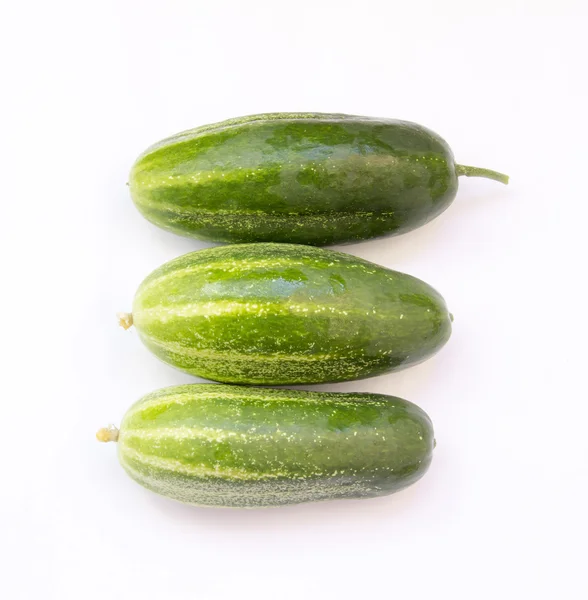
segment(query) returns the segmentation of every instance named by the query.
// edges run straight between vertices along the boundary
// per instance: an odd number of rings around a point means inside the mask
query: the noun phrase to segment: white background
[[[2,347],[4,352],[1,403],[2,482],[0,543],[3,597],[10,599],[266,599],[385,598],[453,600],[587,598],[587,357],[586,234],[588,165],[586,3],[570,0],[283,2],[104,0],[97,2],[6,2],[1,19],[2,93]],[[131,403],[155,388],[194,380],[153,359],[134,333],[117,328],[115,312],[130,309],[137,283],[161,262],[204,245],[157,230],[136,212],[125,185],[132,161],[147,145],[177,131],[235,116],[269,111],[342,112],[413,120],[431,128],[449,141],[458,162],[502,170],[512,176],[509,187],[481,179],[461,179],[457,201],[435,222],[404,236],[345,247],[346,251],[422,278],[442,292],[455,316],[453,339],[437,357],[405,372],[324,389],[375,391],[402,396],[422,406],[434,420],[438,444],[431,470],[418,484],[394,496],[257,511],[190,508],[151,494],[130,480],[118,465],[115,446],[96,443],[95,430],[120,418]]]

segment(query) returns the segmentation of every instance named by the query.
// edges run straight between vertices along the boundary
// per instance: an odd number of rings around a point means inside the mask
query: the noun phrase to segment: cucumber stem
[[[509,180],[509,176],[492,170],[464,165],[456,165],[456,172],[457,176],[476,177],[481,177],[491,179],[508,185]]]
[[[105,428],[101,428],[96,434],[96,438],[101,442],[117,442],[119,435],[119,431],[114,425],[110,425]]]
[[[122,312],[117,314],[120,326],[127,330],[133,325],[133,317],[132,313],[126,313]]]

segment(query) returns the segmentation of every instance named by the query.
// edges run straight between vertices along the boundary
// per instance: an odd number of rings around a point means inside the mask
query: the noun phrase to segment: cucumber
[[[100,441],[118,441],[118,456],[123,467],[134,480],[156,493],[190,504],[226,507],[265,507],[342,498],[366,498],[391,494],[417,481],[426,471],[431,461],[434,442],[432,425],[428,416],[414,404],[395,397],[365,393],[325,393],[205,384],[193,384],[166,388],[147,395],[131,407],[124,417],[119,430],[111,426],[96,433]]]
[[[300,384],[334,382],[370,377],[416,364],[431,356],[445,344],[451,333],[451,318],[442,297],[427,284],[415,278],[346,254],[309,246],[265,243],[215,247],[190,253],[164,264],[143,281],[135,296],[132,315],[121,315],[121,325],[127,327],[133,322],[145,345],[162,360],[186,372],[208,379],[229,383],[256,384]]]
[[[184,132],[164,140],[145,151],[133,165],[129,182],[131,195],[139,211],[152,223],[181,235],[217,242],[241,243],[252,242],[283,242],[316,245],[340,244],[410,231],[432,220],[448,207],[456,195],[459,175],[486,177],[507,183],[507,176],[485,169],[456,165],[448,144],[435,133],[417,124],[404,121],[337,114],[303,113],[273,113],[238,118]]]

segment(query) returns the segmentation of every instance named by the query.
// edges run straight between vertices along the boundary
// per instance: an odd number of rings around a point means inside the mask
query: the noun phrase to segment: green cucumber
[[[121,324],[126,328],[133,322],[145,345],[162,360],[191,374],[226,383],[261,384],[300,384],[334,382],[370,377],[416,364],[431,356],[445,344],[451,333],[451,318],[442,297],[427,284],[415,278],[346,254],[309,246],[267,243],[215,247],[186,254],[161,266],[143,281],[135,296],[132,315],[122,315]]]
[[[450,205],[456,195],[459,175],[486,177],[507,183],[507,176],[489,170],[455,164],[451,150],[442,138],[422,126],[404,121],[337,114],[303,113],[273,113],[238,118],[184,132],[164,140],[148,149],[138,158],[131,171],[129,183],[132,197],[139,211],[154,224],[181,235],[217,242],[241,243],[254,242],[282,242],[318,245],[346,243],[410,231],[432,220]]]
[[[134,480],[154,492],[190,504],[226,507],[265,507],[344,498],[366,498],[391,494],[415,482],[425,473],[431,461],[434,444],[432,424],[426,413],[412,403],[390,396],[365,393],[325,393],[205,384],[193,384],[166,388],[145,396],[126,412],[119,430],[111,426],[96,433],[99,441],[118,441],[118,456],[123,467]]]

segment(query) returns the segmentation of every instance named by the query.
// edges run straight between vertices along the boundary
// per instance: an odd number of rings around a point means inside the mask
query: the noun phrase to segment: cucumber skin
[[[431,421],[424,411],[406,400],[380,394],[312,392],[204,384],[193,384],[162,389],[144,397],[129,410],[122,421],[118,441],[119,462],[133,479],[152,491],[185,503],[207,506],[252,508],[276,506],[334,499],[376,497],[399,491],[421,478],[429,467],[435,442]]]
[[[432,131],[412,122],[347,115],[312,113],[271,113],[238,118],[184,132],[156,144],[139,157],[132,169],[129,180],[131,195],[139,211],[151,222],[177,234],[209,241],[235,243],[260,242],[282,242],[315,245],[345,244],[386,235],[400,234],[419,227],[437,216],[451,204],[457,192],[458,180],[452,153],[446,142]]]
[[[443,299],[434,289],[418,279],[343,253],[314,247],[285,244],[246,244],[218,247],[193,252],[166,263],[145,279],[138,289],[133,305],[133,321],[143,342],[158,358],[177,368],[203,378],[228,383],[272,385],[325,383],[370,377],[416,364],[435,354],[448,341],[451,331],[451,318]]]

